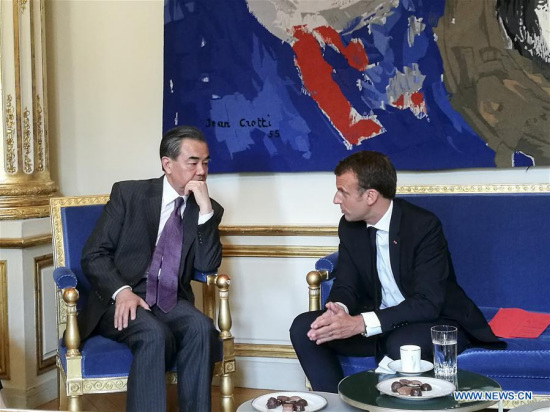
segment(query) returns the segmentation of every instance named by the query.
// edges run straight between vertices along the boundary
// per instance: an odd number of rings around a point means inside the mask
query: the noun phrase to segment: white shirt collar
[[[393,200],[391,200],[388,209],[384,215],[382,217],[375,225],[371,225],[367,224],[367,227],[374,226],[376,229],[384,231],[389,232],[390,225],[393,208]]]
[[[166,174],[163,179],[163,187],[162,202],[162,206],[161,210],[162,210],[168,205],[175,201],[176,198],[180,196],[176,191],[170,184],[167,179]],[[189,196],[181,196],[184,199],[184,205],[187,200]]]

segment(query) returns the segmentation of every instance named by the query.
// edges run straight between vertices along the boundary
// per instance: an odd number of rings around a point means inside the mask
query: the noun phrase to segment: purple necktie
[[[163,312],[167,313],[177,304],[178,279],[183,239],[183,226],[180,212],[180,208],[183,202],[183,198],[179,197],[174,201],[175,205],[174,209],[166,223],[155,248],[147,276],[147,280],[146,301],[149,306],[156,304]]]

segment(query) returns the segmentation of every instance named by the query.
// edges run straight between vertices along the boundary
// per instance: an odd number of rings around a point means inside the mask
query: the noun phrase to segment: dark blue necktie
[[[147,280],[146,301],[149,306],[156,304],[163,312],[167,313],[177,304],[178,280],[179,268],[180,264],[183,240],[183,227],[180,209],[184,198],[178,197],[175,201],[174,209],[166,223],[155,248],[147,276]]]
[[[369,237],[369,241],[371,256],[371,265],[372,274],[375,286],[374,293],[374,297],[375,309],[378,310],[381,303],[381,297],[380,299],[381,291],[381,286],[377,269],[377,254],[376,233],[378,229],[373,226],[369,226],[367,230]]]

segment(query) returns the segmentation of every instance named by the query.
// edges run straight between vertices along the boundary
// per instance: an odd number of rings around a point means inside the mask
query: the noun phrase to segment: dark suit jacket
[[[418,207],[402,199],[394,199],[393,208],[390,225],[389,244],[391,266],[398,287],[405,299],[399,305],[379,310],[374,308],[376,281],[371,270],[371,257],[367,232],[365,222],[348,222],[342,217],[339,226],[340,243],[336,278],[329,297],[331,301],[344,303],[352,315],[374,310],[380,320],[383,333],[390,331],[413,322],[422,322],[433,321],[439,318],[456,320],[472,340],[483,343],[498,342],[480,310],[457,283],[449,252],[440,221],[433,213]]]
[[[78,316],[79,330],[83,339],[92,332],[110,304],[113,293],[124,285],[135,286],[145,275],[155,247],[158,232],[162,199],[163,177],[149,180],[119,182],[114,184],[108,201],[92,233],[84,246],[81,263],[83,271],[92,286],[85,306]],[[218,229],[223,213],[223,208],[212,199],[214,216],[202,225],[198,225],[199,209],[192,193],[187,202],[183,216],[184,238],[179,275],[180,279],[178,291],[179,296],[194,303],[194,297],[190,284],[195,270],[206,272],[217,270],[221,262],[222,249]]]

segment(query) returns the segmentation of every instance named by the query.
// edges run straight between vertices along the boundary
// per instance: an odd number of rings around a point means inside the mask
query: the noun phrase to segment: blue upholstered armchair
[[[80,395],[87,394],[121,392],[126,391],[126,384],[132,358],[130,351],[125,345],[100,336],[92,336],[81,343],[76,321],[77,311],[84,305],[89,289],[89,284],[80,267],[81,252],[84,244],[101,213],[108,196],[83,196],[75,197],[53,198],[50,203],[55,266],[54,277],[58,290],[56,302],[59,339],[57,358],[57,365],[60,376],[60,409],[72,411],[80,411]],[[219,359],[215,366],[215,375],[220,377],[221,412],[234,412],[233,387],[233,374],[235,370],[234,339],[230,332],[231,320],[229,301],[229,289],[230,281],[229,276],[196,272],[194,280],[203,284],[203,313],[216,320],[216,288],[218,292],[218,309],[217,317],[220,334],[220,344]],[[169,383],[176,383],[176,372],[169,372],[166,377]]]
[[[398,196],[433,212],[440,218],[449,246],[457,278],[459,284],[480,308],[487,320],[491,320],[499,308],[519,308],[529,311],[550,314],[550,184],[537,185],[431,186],[415,186],[398,188]],[[550,399],[550,328],[547,328],[537,339],[502,339],[508,343],[505,350],[470,348],[458,356],[458,368],[486,375],[499,382],[503,389],[509,391],[532,391],[538,400]],[[338,252],[318,259],[313,271],[308,273],[306,279],[309,286],[309,310],[316,310],[323,306],[328,296],[334,280],[338,275]],[[340,357],[345,376],[377,367],[374,357]],[[508,407],[517,406],[519,401],[503,406]]]

